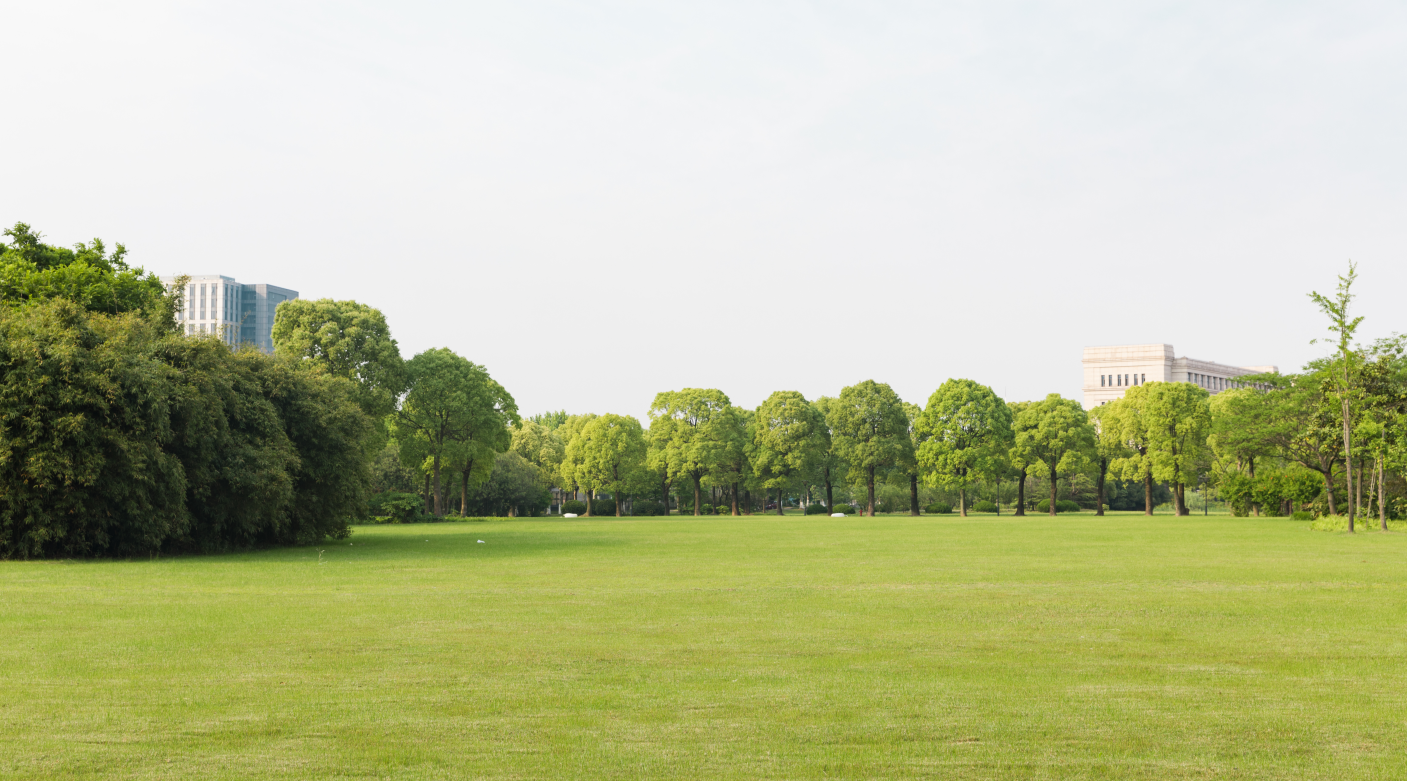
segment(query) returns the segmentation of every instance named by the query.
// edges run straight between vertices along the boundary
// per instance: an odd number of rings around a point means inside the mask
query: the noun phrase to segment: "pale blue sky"
[[[5,76],[0,222],[29,221],[59,244],[99,237],[128,244],[134,260],[158,272],[219,273],[296,288],[306,297],[356,298],[384,309],[405,354],[445,345],[490,368],[529,413],[551,408],[643,415],[656,390],[716,386],[750,407],[778,388],[819,396],[871,377],[919,404],[948,376],[974,378],[1012,399],[1079,394],[1082,346],[1170,341],[1181,354],[1228,363],[1301,365],[1323,325],[1304,293],[1330,288],[1350,257],[1360,262],[1369,335],[1404,329],[1401,300],[1407,284],[1407,4],[1278,2],[1136,3],[255,3],[7,3],[0,70]]]

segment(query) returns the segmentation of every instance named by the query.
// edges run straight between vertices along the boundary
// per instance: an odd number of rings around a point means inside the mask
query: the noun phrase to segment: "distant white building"
[[[184,307],[176,316],[187,334],[207,333],[216,334],[231,346],[250,344],[267,353],[273,353],[271,333],[276,308],[282,302],[298,298],[297,291],[266,284],[242,284],[231,278],[218,275],[193,275],[188,277],[184,298]],[[162,277],[163,282],[169,287],[175,284],[177,277]]]
[[[1188,382],[1196,384],[1213,394],[1240,385],[1236,378],[1248,375],[1279,371],[1275,365],[1239,367],[1191,358],[1175,356],[1173,346],[1168,344],[1085,347],[1082,358],[1084,406],[1088,409],[1122,397],[1127,388],[1149,382]]]

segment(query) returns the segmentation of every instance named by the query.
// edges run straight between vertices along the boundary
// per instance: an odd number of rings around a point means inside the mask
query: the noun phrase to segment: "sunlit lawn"
[[[832,518],[818,516],[496,521],[422,526],[359,527],[348,542],[258,554],[120,562],[0,562],[0,777],[11,778],[1083,778],[1407,778],[1407,534],[1334,534],[1284,520],[1119,515]]]

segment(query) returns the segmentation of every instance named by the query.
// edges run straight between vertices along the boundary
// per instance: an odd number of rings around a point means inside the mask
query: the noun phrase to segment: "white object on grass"
[[[578,515],[573,513],[565,513],[561,516],[564,518],[574,518],[578,517]]]
[[[485,543],[486,542],[482,540],[478,540],[477,542],[483,544],[481,543]]]
[[[829,516],[834,518],[837,517],[842,518],[847,516],[843,513],[833,513]]]

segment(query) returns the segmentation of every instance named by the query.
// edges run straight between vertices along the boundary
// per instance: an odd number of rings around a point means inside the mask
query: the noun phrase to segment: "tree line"
[[[919,405],[903,401],[888,384],[867,380],[811,401],[797,391],[777,391],[754,410],[735,405],[722,390],[691,388],[657,393],[644,422],[627,415],[549,413],[523,419],[511,394],[480,365],[440,347],[404,360],[381,311],[356,301],[294,300],[279,305],[273,328],[274,355],[227,347],[213,335],[184,335],[174,320],[184,291],[127,264],[125,247],[94,241],[69,249],[50,245],[22,222],[7,231],[0,256],[0,557],[131,555],[305,543],[345,536],[354,520],[542,513],[553,498],[581,497],[587,515],[607,496],[609,513],[725,510],[736,515],[798,499],[828,510],[854,495],[869,516],[888,504],[922,512],[921,495],[952,497],[960,514],[1011,488],[1015,515],[1037,508],[1054,515],[1075,496],[1101,514],[1114,494],[1150,512],[1166,496],[1178,514],[1188,514],[1187,485],[1214,486],[1237,513],[1280,514],[1307,510],[1353,517],[1375,511],[1383,524],[1402,513],[1407,366],[1401,336],[1357,346],[1358,318],[1351,318],[1353,267],[1332,296],[1311,295],[1330,320],[1335,352],[1297,374],[1257,376],[1251,385],[1212,396],[1194,384],[1153,382],[1129,388],[1123,398],[1092,410],[1055,393],[1033,402],[1007,401],[973,379],[949,379]],[[1038,506],[1027,487],[1045,494]]]

